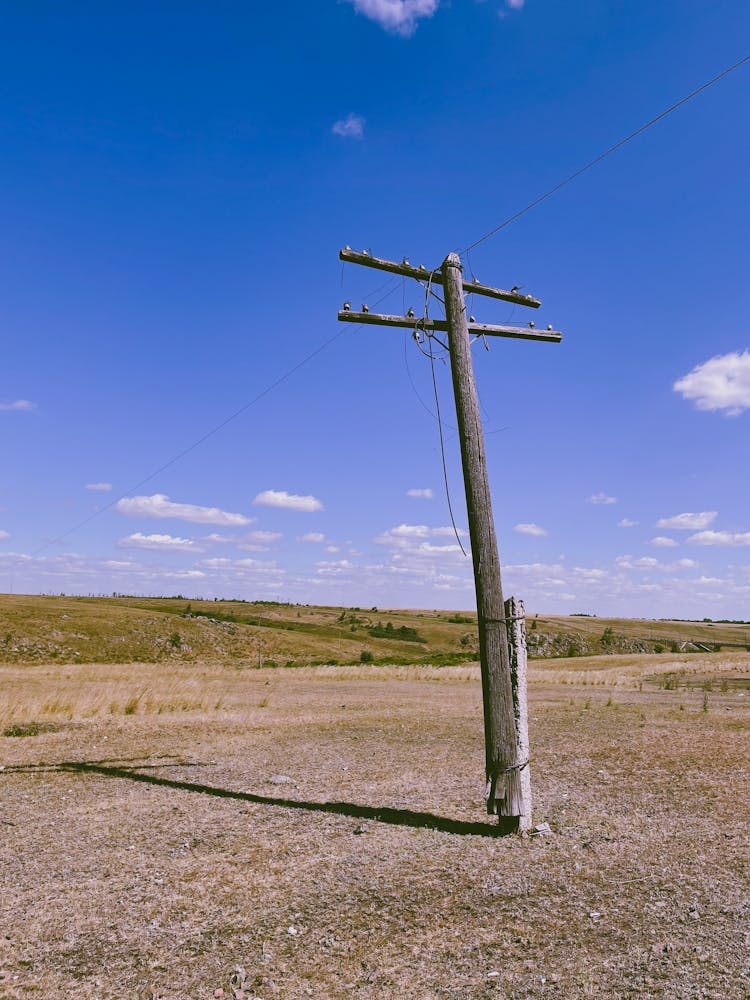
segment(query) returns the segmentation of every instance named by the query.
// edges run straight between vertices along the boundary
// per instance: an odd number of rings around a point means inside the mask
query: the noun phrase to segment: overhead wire
[[[102,514],[116,506],[120,501],[144,486],[185,457],[267,396],[346,333],[347,328],[343,327],[335,333],[244,404],[142,479],[61,534],[49,540],[30,553],[33,558],[62,541],[91,522]],[[396,284],[398,279],[391,278],[366,295],[366,299],[391,284]],[[372,304],[377,305],[390,295],[394,289],[391,289]]]
[[[344,330],[340,330],[321,344],[251,399],[118,497],[114,498],[63,533],[46,542],[31,554],[35,556],[63,540],[117,504],[129,494],[145,485],[185,457],[276,389],[343,335]],[[618,150],[718,82],[750,61],[748,54],[690,92],[635,130],[617,142],[468,245],[460,253],[468,256],[469,252],[488,240]],[[429,353],[435,394],[446,490],[448,485],[442,429],[434,367],[435,359],[430,338]],[[430,274],[425,297],[425,320],[431,291],[433,270]],[[457,531],[448,492],[448,505],[455,533],[462,550],[466,554]],[[376,294],[395,280],[390,279],[368,294]],[[377,301],[376,305],[389,295],[390,291]]]
[[[625,137],[621,139],[577,170],[552,187],[460,251],[461,255],[466,254],[489,239],[595,166],[609,156],[712,86],[750,61],[750,54],[748,54],[690,92]]]

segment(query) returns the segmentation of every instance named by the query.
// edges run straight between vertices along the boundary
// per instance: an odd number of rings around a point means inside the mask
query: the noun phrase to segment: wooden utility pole
[[[461,451],[476,593],[483,694],[488,811],[503,817],[519,817],[522,812],[520,777],[516,763],[516,732],[511,682],[508,642],[500,566],[487,471],[483,433],[474,376],[465,303],[462,286],[462,269],[459,257],[452,252],[443,263],[442,270],[450,359]]]
[[[514,599],[504,603],[500,564],[491,502],[482,426],[472,364],[470,334],[559,342],[562,334],[549,328],[538,332],[531,322],[528,327],[492,326],[467,320],[464,290],[538,309],[541,303],[532,297],[463,280],[461,261],[456,253],[449,254],[440,269],[415,268],[405,259],[400,265],[345,248],[339,258],[427,282],[427,298],[432,284],[444,285],[446,317],[444,321],[415,316],[412,311],[406,317],[372,314],[365,304],[360,312],[353,312],[347,302],[338,317],[343,321],[415,328],[415,335],[433,336],[435,330],[447,330],[450,361],[460,441],[476,592],[484,711],[487,809],[507,832],[528,830],[531,823],[531,795],[526,697],[526,653],[523,603]],[[512,657],[509,651],[509,635],[512,643]]]

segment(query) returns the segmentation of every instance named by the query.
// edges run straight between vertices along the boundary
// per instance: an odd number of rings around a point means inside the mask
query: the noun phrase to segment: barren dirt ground
[[[135,705],[97,703],[91,688],[109,691],[115,667],[0,667],[0,692],[22,735],[24,704],[47,720],[37,734],[0,737],[0,997],[210,999],[222,988],[230,996],[230,977],[238,965],[247,972],[245,997],[470,998],[582,997],[745,998],[750,996],[750,865],[749,809],[750,693],[733,684],[666,691],[654,684],[623,688],[566,683],[558,660],[554,685],[534,669],[530,693],[535,822],[549,822],[552,836],[497,839],[491,819],[483,815],[481,697],[477,671],[472,668],[261,670],[156,666],[126,668],[152,694]],[[750,677],[750,656],[731,662],[732,677]],[[54,706],[39,701],[46,689],[56,690]],[[190,680],[192,697],[179,702],[178,691]]]

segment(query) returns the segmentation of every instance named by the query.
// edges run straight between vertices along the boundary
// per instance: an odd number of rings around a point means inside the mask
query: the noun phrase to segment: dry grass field
[[[172,662],[113,664],[6,663],[0,672],[0,996],[190,1000],[235,995],[247,998],[577,998],[581,997],[738,998],[750,997],[749,653],[713,654],[614,656],[535,661],[530,680],[535,822],[550,823],[551,836],[498,838],[493,820],[483,815],[481,697],[477,666],[340,666],[252,670],[240,662]]]

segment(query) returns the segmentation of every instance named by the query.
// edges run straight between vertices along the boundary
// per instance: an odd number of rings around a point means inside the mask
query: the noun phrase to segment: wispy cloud
[[[666,536],[656,536],[650,540],[650,544],[655,547],[667,548],[672,547],[677,547],[679,543],[675,540]]]
[[[750,408],[750,349],[717,356],[697,366],[689,373],[674,383],[673,389],[687,399],[693,402],[697,409],[707,411],[725,411],[726,416],[737,416],[744,410]]]
[[[588,503],[596,505],[611,505],[617,503],[617,498],[600,491],[600,492],[594,494],[587,498]]]
[[[354,113],[350,113],[344,118],[336,121],[332,127],[332,132],[339,136],[347,138],[361,139],[364,134],[365,119],[360,115]]]
[[[158,551],[174,551],[191,552],[202,551],[194,540],[166,534],[153,534],[145,535],[139,531],[117,541],[118,547]]]
[[[449,526],[431,528],[425,525],[417,525],[401,524],[382,533],[373,539],[377,544],[386,545],[397,548],[408,546],[416,541],[425,540],[431,537],[449,537],[454,536],[454,529]],[[458,529],[460,535],[464,536],[468,533],[462,529]]]
[[[655,525],[659,528],[699,531],[706,528],[714,521],[717,516],[717,511],[706,511],[704,512],[687,512],[672,516],[659,519]]]
[[[546,536],[550,533],[546,529],[534,523],[519,523],[514,526],[514,531],[515,531],[521,534],[538,537]]]
[[[654,570],[662,572],[672,572],[678,570],[682,570],[694,568],[699,565],[694,559],[687,558],[680,559],[672,563],[665,563],[653,557],[644,557],[634,558],[628,555],[618,557],[615,561],[615,565],[622,569],[632,570],[639,569]]]
[[[30,412],[36,409],[36,405],[34,402],[24,399],[17,399],[19,400],[0,402],[0,411]]]
[[[434,528],[423,525],[415,525],[401,524],[384,532],[373,539],[376,544],[386,546],[392,550],[389,572],[431,576],[436,570],[426,567],[440,565],[446,562],[470,563],[465,557],[461,547],[456,540],[453,528],[448,525]],[[459,535],[466,536],[466,532],[459,528]],[[468,551],[468,545],[463,546]]]
[[[112,490],[112,484],[108,482],[97,482],[93,483],[89,483],[85,485],[85,489],[92,491],[104,492],[108,492]]]
[[[115,506],[118,511],[124,515],[168,519],[176,519],[196,523],[203,523],[224,526],[243,526],[252,523],[252,519],[242,514],[227,512],[215,507],[208,507],[171,501],[167,495],[155,494],[151,496],[138,496],[119,500]]]
[[[325,535],[320,532],[309,532],[298,538],[298,541],[308,543],[323,543],[326,539]]]
[[[707,546],[728,546],[733,547],[746,546],[750,545],[750,532],[742,532],[738,533],[734,532],[711,530],[704,530],[688,537],[688,543]]]
[[[274,542],[282,538],[283,534],[279,532],[262,530],[256,530],[248,533],[246,537],[247,541],[252,542],[256,542],[265,544]]]
[[[0,540],[6,540],[10,538],[11,537],[10,533],[4,530],[0,530]]]
[[[413,34],[420,20],[433,16],[438,7],[438,0],[347,0],[354,6],[355,10],[377,23],[386,30],[407,38]]]
[[[406,495],[413,498],[424,499],[433,499],[433,492],[431,488],[413,488],[406,491]]]
[[[285,491],[266,490],[258,494],[253,501],[254,505],[267,506],[305,512],[313,512],[325,509],[322,502],[313,496],[289,494]]]
[[[281,539],[284,536],[278,532],[259,530],[247,533],[247,535],[236,543],[237,547],[244,551],[259,552],[268,551],[272,543]]]
[[[248,558],[244,558],[237,560],[216,557],[203,560],[197,565],[204,571],[218,572],[224,579],[252,579],[256,577],[262,577],[271,578],[277,581],[285,575],[285,571],[277,566],[275,562],[270,562]]]
[[[627,518],[623,518],[617,523],[617,527],[622,528],[630,528],[638,525],[640,522]]]

